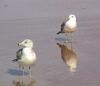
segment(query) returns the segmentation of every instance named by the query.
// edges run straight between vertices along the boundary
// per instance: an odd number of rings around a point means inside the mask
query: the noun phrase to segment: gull
[[[64,21],[61,25],[61,30],[56,34],[65,33],[66,33],[67,37],[68,42],[69,41],[72,41],[73,35],[72,33],[76,31],[77,24],[76,20],[76,16],[74,14],[70,14],[68,17],[67,19],[66,17],[66,21]]]
[[[33,44],[32,40],[28,39],[26,39],[23,41],[18,43],[18,46],[22,46],[24,48],[19,49],[16,53],[16,57],[13,61],[12,59],[13,62],[18,62],[19,63],[19,67],[22,67],[23,71],[23,76],[24,74],[24,67],[27,66],[29,67],[29,72],[30,70],[30,66],[36,63],[37,57],[36,59],[36,54],[33,49]],[[30,73],[30,78],[31,76],[31,71]]]

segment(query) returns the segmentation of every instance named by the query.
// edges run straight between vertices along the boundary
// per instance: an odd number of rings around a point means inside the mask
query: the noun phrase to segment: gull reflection
[[[35,86],[35,80],[31,80],[29,81],[31,82],[27,83],[22,80],[16,81],[18,80],[15,81],[14,79],[13,84],[15,86]]]
[[[61,56],[63,60],[68,67],[68,68],[70,71],[71,72],[76,72],[77,64],[77,55],[73,49],[73,48],[71,43],[71,47],[66,46],[68,45],[58,43],[56,44],[60,47],[61,51]]]

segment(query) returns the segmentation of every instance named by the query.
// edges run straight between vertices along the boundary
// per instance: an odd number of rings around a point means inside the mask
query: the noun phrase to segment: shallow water
[[[100,5],[100,1],[96,0],[83,0],[85,1],[79,0],[72,0],[68,1],[64,0],[33,0],[12,0],[8,1],[4,0],[1,0],[0,3],[0,77],[0,86],[17,86],[21,84],[22,85],[37,86],[99,86],[100,84],[100,79],[99,75],[100,71],[99,64],[100,66],[100,49],[99,45],[100,29],[100,12],[98,11],[100,8],[99,3]],[[72,48],[74,52],[74,53],[77,57],[77,66],[75,72],[70,72],[68,65],[66,65],[62,59],[61,54],[61,50],[57,44],[58,43],[63,44],[63,43],[68,47],[70,47],[70,44],[64,42],[66,37],[62,34],[63,35],[56,35],[56,34],[60,29],[60,24],[68,14],[72,13],[76,14],[77,18],[78,25],[77,29],[78,29],[76,33],[72,44]],[[16,63],[12,63],[12,61],[11,60],[15,58],[16,52],[19,49],[17,45],[17,42],[25,39],[27,38],[31,38],[34,42],[34,49],[37,55],[38,60],[37,64],[32,67],[32,80],[29,80],[29,76],[27,67],[25,70],[25,75],[23,80],[22,76],[22,71],[18,69],[18,64]],[[32,83],[34,85],[28,85]]]

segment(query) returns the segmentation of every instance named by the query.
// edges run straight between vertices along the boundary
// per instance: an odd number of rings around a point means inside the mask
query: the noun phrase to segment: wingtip
[[[18,61],[18,59],[13,59],[12,62],[14,62]]]
[[[60,31],[56,33],[57,35],[61,33]]]

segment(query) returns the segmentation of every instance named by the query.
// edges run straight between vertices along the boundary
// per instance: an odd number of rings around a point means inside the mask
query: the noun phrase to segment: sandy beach
[[[29,86],[100,86],[100,66],[99,68],[100,62],[100,48],[99,44],[100,40],[99,41],[100,33],[100,1],[98,0],[45,0],[1,0],[0,3],[0,86],[18,86],[16,82],[22,79],[22,73],[19,69],[17,63],[13,63],[12,61],[16,56],[16,51],[20,48],[17,46],[17,42],[25,39],[28,38],[32,39],[34,43],[34,50],[36,51],[38,62],[37,60],[37,64],[32,67],[32,81],[30,81],[27,72],[28,74],[28,70],[26,67],[25,72],[26,70],[25,76],[23,82],[26,84],[30,84],[33,80],[34,84]],[[70,14],[75,14],[77,18],[77,21],[78,25],[77,30],[75,34],[74,40],[72,44],[72,49],[77,57],[77,65],[76,72],[73,73],[69,71],[68,67],[63,61],[61,55],[61,50],[57,44],[57,43],[61,43],[64,41],[65,37],[64,35],[57,35],[56,33],[60,30],[60,26],[65,17],[69,15]],[[70,44],[66,43],[65,45],[70,48]]]

